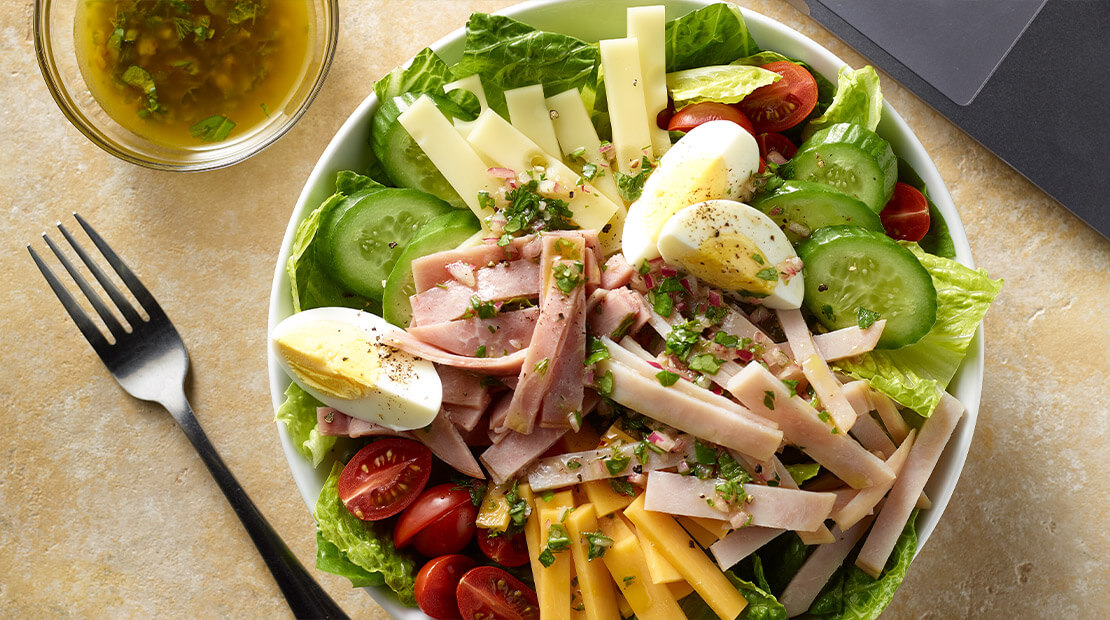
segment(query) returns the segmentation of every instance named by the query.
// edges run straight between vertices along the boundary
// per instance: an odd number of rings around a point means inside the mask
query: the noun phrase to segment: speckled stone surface
[[[319,98],[297,127],[273,147],[247,162],[222,171],[187,175],[148,171],[116,160],[90,143],[67,123],[48,94],[34,61],[30,0],[12,1],[0,15],[0,281],[0,421],[0,618],[126,617],[279,618],[290,614],[255,549],[182,433],[162,410],[127,397],[103,368],[39,277],[23,245],[76,209],[89,219],[138,271],[182,332],[193,361],[188,391],[201,423],[231,469],[303,563],[313,565],[314,525],[293,484],[272,421],[264,355],[267,303],[278,247],[300,188],[331,137],[381,74],[464,22],[470,11],[503,9],[509,1],[344,1],[341,36],[335,64]],[[1007,282],[986,320],[987,368],[975,441],[953,500],[885,618],[1100,618],[1110,609],[1110,501],[1106,463],[1110,458],[1110,244],[897,84],[885,79],[884,94],[906,119],[937,164],[965,223],[977,265]],[[793,26],[857,67],[863,60],[818,25],[782,1],[741,2]],[[320,582],[354,618],[386,618],[369,597],[343,580],[311,569]]]

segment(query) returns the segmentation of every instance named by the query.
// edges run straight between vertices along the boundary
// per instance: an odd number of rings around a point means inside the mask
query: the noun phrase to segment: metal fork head
[[[85,279],[59,246],[43,232],[43,238],[60,263],[90,303],[108,331],[108,336],[104,333],[29,243],[27,247],[34,261],[65,309],[111,373],[125,390],[136,398],[163,403],[181,398],[183,382],[188,368],[188,357],[182,340],[171,322],[152,295],[116,253],[82,217],[74,212],[74,217],[104,258],[138,303],[137,309],[72,234],[59,222],[57,227],[72,249],[88,269],[123,319],[122,324],[94,287]]]

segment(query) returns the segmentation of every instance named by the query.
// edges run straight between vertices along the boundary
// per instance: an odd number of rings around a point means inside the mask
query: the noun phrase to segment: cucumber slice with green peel
[[[383,295],[383,317],[392,324],[402,327],[407,327],[411,319],[412,310],[409,297],[416,292],[411,263],[417,258],[437,252],[454,249],[482,229],[476,217],[469,211],[456,211],[432,219],[421,228],[399,257],[386,282]]]
[[[402,187],[417,189],[433,195],[458,208],[466,208],[466,204],[397,119],[421,95],[417,93],[406,93],[381,103],[372,120],[370,140],[372,150],[393,184]]]
[[[324,214],[321,227],[324,261],[333,277],[350,291],[375,300],[381,300],[385,281],[404,249],[420,228],[432,219],[455,211],[450,205],[429,194],[413,189],[388,188],[357,193],[336,206],[330,213]]]
[[[859,324],[861,314],[875,318],[860,309],[879,314],[877,318],[887,319],[877,348],[893,349],[912,344],[929,332],[936,320],[937,295],[930,275],[911,252],[882,233],[853,226],[833,226],[819,229],[797,249],[804,264],[805,295],[803,304],[822,324],[833,330]]]
[[[850,123],[841,123],[829,126],[813,134],[798,150],[785,167],[784,178],[821,183],[862,201],[875,213],[879,213],[891,198],[898,177],[897,160],[888,142],[863,126]]]
[[[752,204],[769,216],[785,233],[792,243],[797,244],[822,227],[838,225],[853,225],[879,232],[883,231],[881,220],[866,204],[827,185],[808,181],[787,181],[772,194]]]

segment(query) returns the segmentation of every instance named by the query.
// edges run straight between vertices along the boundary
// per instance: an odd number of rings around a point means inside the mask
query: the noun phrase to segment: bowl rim
[[[35,0],[33,5],[32,28],[37,66],[51,96],[69,123],[99,148],[121,160],[150,169],[179,172],[200,172],[228,167],[246,160],[263,151],[289,132],[304,115],[315,100],[327,78],[338,45],[339,27],[339,0],[316,0],[324,9],[324,46],[321,52],[320,66],[311,87],[298,107],[268,134],[256,140],[248,138],[204,151],[202,156],[192,160],[180,162],[167,159],[147,158],[119,145],[87,119],[75,102],[61,77],[53,50],[50,10],[55,0]]]
[[[918,516],[916,557],[935,529],[960,479],[973,437],[982,390],[985,348],[982,326],[977,329],[964,361],[947,388],[966,408],[925,488],[933,505]],[[341,152],[349,140],[362,140],[355,132],[377,108],[377,97],[371,91],[341,126],[315,165],[299,196],[283,238],[271,291],[268,319],[268,332],[292,311],[286,267],[297,227],[302,219],[334,190],[334,174],[346,167]],[[955,247],[957,261],[973,269],[974,265],[964,225],[936,165],[907,123],[884,97],[881,123],[878,132],[897,146],[894,150],[909,163],[926,184],[930,198],[944,216]],[[739,6],[754,39],[784,37],[800,53],[787,54],[805,61],[827,77],[847,64],[832,52],[795,29],[751,9]],[[275,422],[285,455],[303,501],[311,512],[320,488],[319,482],[312,488],[309,481],[323,479],[320,472],[304,459],[292,444],[283,423]],[[551,10],[566,10],[566,5],[590,4],[591,0],[531,0],[494,12],[524,21]],[[271,397],[275,412],[285,400],[284,391],[290,382],[274,358],[267,353]],[[716,0],[619,0],[611,4],[620,7],[664,4],[684,12],[720,2]],[[389,591],[372,587],[367,589],[376,602],[392,614],[414,619],[425,617],[417,610],[401,606]],[[436,52],[460,43],[466,32],[464,26],[449,33],[429,46]]]

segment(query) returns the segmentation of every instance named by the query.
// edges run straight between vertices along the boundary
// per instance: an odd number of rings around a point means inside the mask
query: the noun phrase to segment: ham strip
[[[317,407],[317,427],[319,434],[327,436],[345,436],[355,438],[361,437],[388,436],[412,438],[408,431],[398,431],[364,420],[350,416],[330,407]]]
[[[839,429],[846,433],[851,429],[857,416],[855,411],[844,396],[839,384],[826,363],[817,350],[807,325],[799,310],[775,310],[796,359],[801,366],[804,374]]]
[[[514,299],[535,299],[539,293],[540,271],[538,263],[523,259],[480,268],[475,271],[476,285],[471,287],[454,280],[439,284],[410,297],[413,311],[411,325],[421,326],[460,319],[473,305],[473,297],[485,302],[508,301]]]
[[[675,389],[662,386],[655,378],[648,378],[623,363],[610,359],[598,363],[596,372],[613,374],[614,389],[610,396],[614,401],[674,428],[741,452],[759,460],[765,460],[775,453],[783,438],[783,432],[758,421],[751,414],[741,415],[732,407],[716,406]]]
[[[380,335],[379,342],[399,349],[421,358],[440,364],[491,375],[514,375],[520,372],[527,350],[522,350],[505,356],[481,358],[460,356],[426,343],[405,331],[397,330],[390,330]]]
[[[454,278],[447,269],[448,265],[459,263],[471,265],[476,269],[522,258],[528,245],[534,241],[535,236],[513,238],[507,246],[498,246],[493,240],[481,245],[444,251],[417,258],[412,261],[412,268],[416,293],[420,293]]]
[[[577,424],[570,419],[577,414],[580,420],[583,413],[583,402],[585,386],[586,322],[586,310],[580,285],[571,293],[575,300],[566,319],[567,326],[565,339],[551,360],[551,387],[544,396],[540,412],[540,425],[547,428],[566,428]],[[585,256],[592,256],[594,252],[586,251]]]
[[[495,484],[500,484],[510,479],[530,463],[541,455],[558,441],[569,429],[553,429],[537,428],[530,434],[523,434],[508,430],[499,441],[482,453],[479,458],[489,472],[491,478]]]
[[[750,526],[734,530],[730,532],[709,548],[722,569],[727,569],[744,559],[785,531],[781,529]]]
[[[930,417],[926,419],[908,456],[906,462],[856,560],[856,566],[876,579],[881,573],[910,515],[964,411],[964,407],[958,400],[946,393],[942,393],[940,402]]]
[[[847,358],[874,350],[885,326],[887,320],[881,319],[876,321],[868,328],[862,329],[857,326],[852,326],[826,333],[814,335],[813,340],[818,352],[826,362]]]
[[[479,408],[443,403],[442,410],[454,425],[467,432],[472,431],[477,427],[485,411],[485,407]]]
[[[841,529],[846,529],[853,526],[867,515],[871,514],[876,505],[880,502],[893,485],[894,481],[880,485],[877,485],[861,490],[846,504],[835,511],[832,517]],[[898,448],[886,461],[887,465],[898,475],[900,475],[914,440],[915,430],[912,430],[905,440]]]
[[[529,469],[528,476],[529,485],[535,491],[540,491],[570,486],[583,482],[608,479],[632,474],[636,466],[643,472],[659,470],[678,466],[686,456],[686,446],[690,443],[682,439],[671,451],[661,454],[648,450],[645,456],[646,462],[641,464],[634,454],[637,444],[633,443],[623,445],[617,448],[605,448],[564,454],[539,460]],[[607,462],[615,457],[629,459],[625,467],[615,471],[609,469]],[[650,486],[651,474],[647,479]]]
[[[426,429],[416,429],[410,432],[414,438],[428,447],[434,455],[461,473],[474,478],[484,479],[485,475],[459,432],[446,416],[441,412]]]
[[[755,413],[778,423],[788,441],[796,446],[824,467],[854,488],[861,488],[890,481],[895,475],[884,462],[866,450],[847,434],[840,432],[820,419],[816,410],[798,396],[791,397],[784,384],[758,363],[751,363],[729,382],[728,389],[744,405]]]
[[[889,397],[876,390],[872,389],[870,395],[872,404],[879,415],[892,439],[897,443],[901,443],[908,434],[909,427],[900,413],[899,413],[895,404]]]
[[[791,359],[787,353],[782,350],[782,345],[777,344],[766,334],[741,313],[733,308],[729,307],[728,311],[720,324],[720,329],[731,335],[741,338],[747,338],[764,347],[764,351],[761,359],[775,370],[779,367],[788,365]]]
[[[487,407],[490,401],[489,388],[481,376],[449,366],[437,365],[436,369],[442,382],[443,403],[470,408],[475,408],[481,411]]]
[[[527,348],[531,340],[539,312],[537,306],[501,313],[489,319],[473,318],[409,327],[408,332],[420,340],[454,354],[466,356],[475,356],[480,347],[484,347],[489,355],[506,355]]]
[[[606,336],[615,340],[619,340],[628,334],[635,334],[648,320],[651,312],[640,295],[628,289],[607,290],[603,288],[591,295],[592,304],[588,302],[586,315],[589,334],[596,336]]]
[[[815,531],[801,531],[797,533],[804,544],[809,545],[821,545],[833,542],[834,538],[829,529],[822,523]],[[799,488],[789,471],[776,455],[771,461],[771,465],[778,480],[779,487],[798,490]]]
[[[624,287],[630,283],[637,272],[627,261],[621,253],[617,253],[612,256],[605,262],[604,267],[601,271],[601,288],[611,290],[615,290]]]
[[[819,546],[810,554],[779,597],[779,601],[785,607],[788,617],[794,617],[807,612],[814,600],[863,535],[870,523],[869,519],[860,522],[846,531],[834,528],[833,533],[835,540],[829,544]]]
[[[851,431],[852,435],[856,437],[865,448],[872,452],[879,452],[883,458],[889,458],[894,452],[896,447],[879,424],[869,415],[872,408],[870,395],[871,390],[867,382],[862,380],[848,382],[842,386],[845,397],[857,413],[857,420]]]

